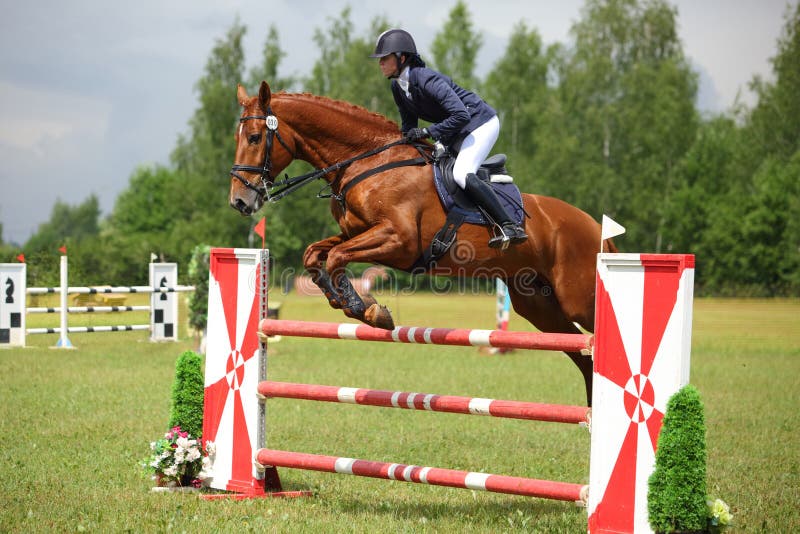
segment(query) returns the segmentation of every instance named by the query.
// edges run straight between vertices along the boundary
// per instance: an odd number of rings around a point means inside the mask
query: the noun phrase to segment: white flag
[[[625,233],[626,229],[615,221],[609,217],[604,214],[602,217],[601,238],[603,240],[620,235]]]

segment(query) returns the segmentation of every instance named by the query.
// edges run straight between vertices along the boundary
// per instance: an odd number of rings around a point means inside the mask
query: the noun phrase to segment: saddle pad
[[[487,226],[491,224],[484,216],[472,201],[465,200],[467,195],[463,194],[464,199],[459,203],[453,198],[444,181],[438,165],[434,165],[434,185],[445,212],[456,211],[465,217],[464,222],[472,224]],[[501,203],[508,213],[517,224],[522,224],[524,216],[521,194],[518,187],[513,183],[490,183]]]

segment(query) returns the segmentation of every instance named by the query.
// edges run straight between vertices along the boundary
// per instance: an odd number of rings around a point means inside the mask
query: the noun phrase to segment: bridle
[[[318,198],[334,197],[343,203],[346,191],[367,177],[400,166],[425,164],[432,161],[430,154],[431,146],[402,138],[398,140],[365,152],[322,169],[316,169],[310,173],[290,178],[287,174],[282,181],[276,183],[271,175],[272,167],[271,154],[275,136],[293,159],[296,159],[296,154],[283,139],[278,130],[278,119],[272,112],[271,107],[267,107],[267,115],[251,115],[240,117],[239,122],[242,123],[248,120],[264,120],[266,128],[266,150],[262,167],[234,164],[231,169],[230,175],[240,181],[244,186],[253,191],[263,200],[274,202],[314,180],[319,179],[332,172],[337,172],[360,160],[373,156],[397,145],[410,144],[420,152],[421,157],[387,164],[377,167],[358,176],[342,190],[340,194],[326,194],[318,193]],[[260,186],[256,186],[240,175],[239,171],[259,173]]]
[[[251,115],[240,117],[239,122],[243,123],[248,120],[261,120],[265,121],[266,134],[266,147],[263,165],[261,167],[255,166],[235,164],[231,167],[230,175],[240,181],[244,186],[258,194],[261,199],[269,197],[268,192],[274,181],[274,177],[270,175],[272,170],[271,154],[275,136],[280,143],[292,157],[292,159],[296,159],[296,155],[293,151],[283,139],[278,130],[278,119],[272,112],[271,107],[267,107],[266,115]],[[256,186],[239,174],[240,171],[248,172],[259,173],[260,186]]]

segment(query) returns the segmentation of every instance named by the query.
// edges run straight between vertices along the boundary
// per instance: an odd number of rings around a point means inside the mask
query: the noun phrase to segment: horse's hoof
[[[394,330],[394,323],[390,311],[384,306],[374,303],[367,309],[364,315],[365,321],[368,324],[374,327],[389,330]]]
[[[368,294],[360,295],[363,302],[366,307],[368,308],[375,304],[377,304],[377,301],[371,294],[367,293]]]

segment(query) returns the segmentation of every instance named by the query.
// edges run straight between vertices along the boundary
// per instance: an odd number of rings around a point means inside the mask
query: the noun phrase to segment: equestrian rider
[[[392,80],[391,89],[401,117],[401,129],[407,140],[416,140],[430,137],[458,151],[452,172],[455,181],[479,207],[483,209],[502,229],[502,234],[489,239],[489,247],[500,248],[506,243],[517,244],[527,241],[527,236],[523,228],[515,223],[501,204],[490,185],[477,177],[476,171],[489,154],[499,134],[499,120],[495,111],[477,95],[460,87],[448,77],[427,67],[418,54],[413,37],[402,29],[391,29],[382,33],[377,40],[375,51],[370,57],[380,58],[379,65],[383,75]],[[420,118],[433,124],[425,128],[417,127]]]

